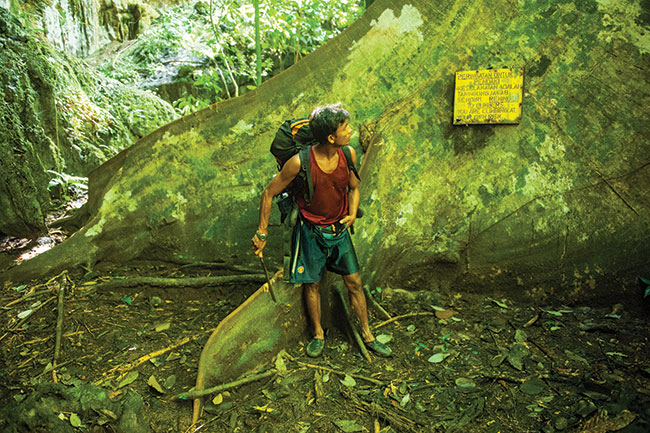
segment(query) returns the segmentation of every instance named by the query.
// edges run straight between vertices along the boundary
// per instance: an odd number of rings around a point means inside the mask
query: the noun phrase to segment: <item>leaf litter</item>
[[[433,309],[436,315],[405,318],[374,331],[376,338],[393,348],[393,357],[366,363],[345,331],[329,329],[325,353],[316,360],[306,358],[301,344],[287,348],[288,356],[268,360],[265,368],[275,368],[279,373],[264,381],[249,384],[205,398],[204,431],[225,432],[253,431],[340,432],[478,432],[513,431],[640,432],[650,431],[650,353],[646,312],[620,306],[538,306],[499,296],[498,300],[469,294],[451,296],[424,291],[400,299],[387,289],[382,291],[382,306],[393,315]],[[7,333],[0,372],[10,379],[5,387],[8,406],[16,412],[5,424],[39,403],[34,397],[56,376],[62,391],[105,393],[104,405],[85,412],[80,404],[74,411],[59,410],[68,426],[79,432],[92,425],[95,431],[112,431],[131,409],[156,432],[174,432],[189,424],[191,404],[181,401],[170,402],[168,396],[193,388],[199,354],[213,327],[246,298],[246,294],[232,290],[181,290],[149,288],[97,291],[80,281],[66,297],[66,319],[64,323],[62,356],[57,366],[51,366],[55,304],[27,316],[26,329]],[[44,302],[52,293],[43,294],[0,310],[7,329],[14,326],[18,312],[27,310],[34,301]],[[3,291],[2,306],[18,299],[28,287]],[[134,362],[191,336],[196,339],[139,363]],[[160,274],[162,269],[142,266],[132,272]],[[119,374],[95,387],[89,384],[101,382],[112,368]],[[377,312],[371,311],[371,326],[385,319]],[[318,370],[299,365],[300,359],[324,367]]]

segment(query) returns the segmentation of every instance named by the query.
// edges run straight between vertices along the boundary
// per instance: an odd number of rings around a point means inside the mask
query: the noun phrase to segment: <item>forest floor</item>
[[[0,297],[0,431],[17,432],[284,432],[465,432],[650,432],[650,369],[649,320],[643,307],[523,304],[507,298],[461,293],[409,292],[395,288],[385,288],[374,296],[392,316],[409,315],[372,331],[393,349],[393,357],[365,360],[350,337],[330,328],[322,357],[309,359],[303,351],[307,341],[297,341],[283,359],[287,371],[203,399],[207,404],[199,423],[191,430],[192,402],[170,398],[194,386],[200,353],[213,328],[261,285],[184,288],[130,287],[101,289],[101,282],[117,275],[171,277],[206,275],[205,270],[142,263],[128,268],[96,270],[86,276],[67,274],[39,284],[3,288]],[[58,291],[64,285],[62,342],[56,368],[52,368],[56,339]],[[386,318],[372,309],[370,326],[377,326]],[[25,245],[3,252],[15,259]],[[268,368],[279,366],[269,359]]]

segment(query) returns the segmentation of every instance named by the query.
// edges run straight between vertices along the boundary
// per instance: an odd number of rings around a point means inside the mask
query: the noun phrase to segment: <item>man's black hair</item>
[[[340,124],[341,124],[350,118],[349,112],[342,108],[340,103],[331,105],[327,105],[315,108],[310,115],[310,128],[314,137],[318,142],[323,144],[327,143],[329,134],[335,134]]]

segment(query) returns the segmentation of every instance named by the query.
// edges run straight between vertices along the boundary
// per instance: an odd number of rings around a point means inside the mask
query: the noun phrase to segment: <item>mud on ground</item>
[[[386,360],[375,356],[370,364],[362,357],[350,336],[330,328],[323,356],[315,360],[305,356],[306,341],[298,341],[287,352],[280,374],[203,399],[208,403],[196,428],[203,432],[468,432],[650,432],[650,355],[647,312],[642,308],[628,310],[620,306],[555,305],[537,306],[472,294],[441,294],[428,291],[410,292],[388,287],[372,289],[376,298],[392,316],[412,314],[373,330],[376,336],[393,348],[394,355]],[[105,269],[89,275],[67,275],[64,300],[63,337],[56,369],[52,369],[57,319],[57,296],[61,278],[46,283],[4,288],[1,293],[0,427],[2,431],[167,432],[190,431],[191,401],[172,401],[171,397],[194,386],[200,352],[212,329],[260,285],[253,283],[247,285],[174,289],[150,287],[99,289],[98,284],[114,275],[172,277],[207,275],[209,270],[143,264],[126,269]],[[371,309],[371,326],[378,326],[386,317]],[[269,360],[268,368],[282,366],[273,360]]]

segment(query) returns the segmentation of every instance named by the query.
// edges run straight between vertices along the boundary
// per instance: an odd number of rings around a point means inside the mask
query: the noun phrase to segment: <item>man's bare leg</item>
[[[310,321],[311,321],[314,333],[314,338],[324,339],[324,332],[321,323],[321,300],[319,288],[320,284],[319,282],[315,283],[307,283],[303,284],[304,296]]]
[[[361,333],[364,341],[369,342],[375,339],[369,327],[366,299],[362,287],[361,279],[358,272],[353,274],[342,276],[349,293],[351,305],[355,312],[361,324]]]
[[[350,302],[360,322],[362,330],[361,334],[367,348],[379,355],[386,357],[391,356],[392,351],[389,347],[375,339],[370,330],[369,325],[366,300],[362,288],[361,280],[358,273],[354,273],[343,277],[345,285],[348,289],[350,297]]]

